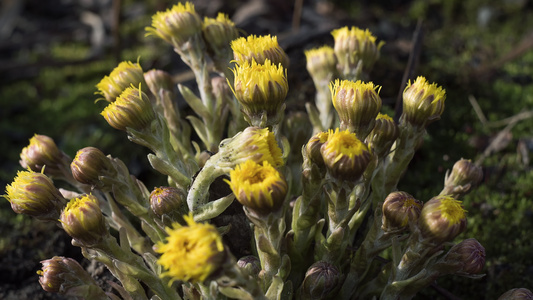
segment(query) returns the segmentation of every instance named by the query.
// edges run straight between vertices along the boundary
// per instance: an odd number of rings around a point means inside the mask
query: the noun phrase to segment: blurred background
[[[399,187],[425,202],[442,189],[445,172],[460,158],[472,159],[483,166],[485,177],[482,185],[463,200],[469,216],[468,229],[460,238],[475,237],[486,247],[486,275],[483,279],[442,278],[419,294],[418,299],[494,299],[507,290],[519,287],[533,288],[533,259],[531,255],[533,236],[533,172],[530,165],[533,139],[533,0],[394,0],[390,1],[294,0],[193,0],[197,11],[202,16],[215,17],[218,12],[226,12],[245,34],[275,34],[290,57],[288,111],[305,111],[304,102],[314,100],[314,87],[305,69],[304,50],[325,44],[334,45],[330,30],[344,26],[367,28],[386,43],[370,77],[374,83],[382,86],[380,94],[385,104],[385,111],[393,115],[395,104],[405,86],[403,80],[421,75],[445,88],[447,92],[446,109],[441,120],[428,126],[428,133]],[[99,114],[106,103],[96,102],[95,85],[122,60],[138,61],[145,71],[156,68],[170,72],[178,83],[192,84],[193,76],[168,45],[153,37],[145,37],[145,27],[150,26],[153,13],[172,7],[177,1],[155,0],[1,0],[0,5],[0,176],[0,187],[4,188],[16,175],[20,152],[35,133],[51,136],[60,148],[73,158],[79,148],[93,146],[124,161],[132,173],[144,181],[149,189],[165,183],[165,177],[151,170],[146,157],[148,150],[129,142],[125,134],[110,127]],[[39,223],[12,211],[8,201],[0,199],[0,299],[65,299],[41,290],[36,272],[40,267],[39,261],[55,255],[69,256],[82,259],[78,249],[72,248],[68,237],[48,224]],[[96,277],[106,281],[105,272],[84,262]]]

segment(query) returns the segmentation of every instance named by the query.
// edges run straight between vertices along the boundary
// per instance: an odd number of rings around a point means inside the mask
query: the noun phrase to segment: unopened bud
[[[382,228],[385,232],[403,230],[410,224],[416,224],[421,212],[423,206],[422,202],[417,200],[408,193],[397,191],[388,195],[383,204],[382,209],[383,214],[382,219]]]
[[[27,168],[35,172],[40,172],[44,169],[44,173],[50,176],[55,177],[53,176],[59,177],[63,176],[64,170],[68,170],[68,166],[70,159],[65,153],[59,150],[53,139],[47,136],[35,134],[30,140],[29,145],[23,149],[20,155],[21,158],[20,163],[22,167]]]
[[[483,177],[483,173],[481,167],[475,164],[469,160],[461,159],[455,163],[451,172],[452,173],[447,172],[445,179],[445,194],[454,195],[458,196],[466,194],[473,188],[477,186],[481,181]]]
[[[516,288],[508,291],[501,295],[498,299],[499,300],[533,300],[533,294],[529,289],[523,288]]]
[[[300,299],[335,299],[341,280],[339,270],[334,266],[324,261],[319,261],[310,266],[305,275],[305,277],[300,290]]]
[[[45,291],[73,297],[79,297],[85,299],[106,299],[107,297],[103,291],[97,284],[87,271],[84,270],[78,262],[71,258],[55,256],[53,258],[41,261],[42,266],[42,270],[37,271],[39,278],[39,282],[41,286]]]
[[[256,256],[250,255],[249,256],[245,256],[239,259],[237,262],[238,267],[244,270],[250,275],[254,277],[257,277],[262,269],[260,261]]]
[[[382,114],[378,114],[376,118],[375,124],[373,129],[367,137],[367,141],[370,148],[381,158],[385,157],[389,152],[393,144],[399,135],[399,131],[397,125],[392,118],[387,115]]]
[[[481,273],[484,267],[485,263],[485,248],[474,238],[463,240],[463,241],[455,245],[449,250],[444,259],[447,264],[458,267],[455,273],[462,274],[472,275]]]
[[[116,171],[110,159],[100,150],[94,147],[86,147],[77,151],[75,158],[72,162],[70,167],[74,178],[80,183],[87,184],[100,189],[103,188],[104,184],[100,179],[102,177],[116,177]]]
[[[164,215],[168,215],[172,219],[176,221],[181,221],[183,216],[188,212],[185,193],[181,190],[177,188],[171,187],[158,187],[153,190],[150,195],[150,205],[152,210],[157,216],[161,217]]]

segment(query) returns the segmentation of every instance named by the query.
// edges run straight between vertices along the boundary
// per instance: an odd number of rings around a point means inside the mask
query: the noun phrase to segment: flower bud
[[[218,55],[224,54],[226,50],[230,50],[230,43],[239,37],[239,32],[235,25],[229,18],[226,14],[222,13],[218,13],[217,18],[209,18],[205,17],[202,26],[202,30],[203,36],[207,46],[208,50],[211,54]]]
[[[12,184],[6,187],[6,193],[3,197],[9,201],[14,212],[31,216],[41,220],[56,221],[59,217],[62,209],[66,201],[59,191],[54,185],[51,179],[44,174],[31,171],[19,171]]]
[[[399,131],[397,125],[392,118],[387,115],[381,114],[377,115],[374,127],[370,133],[367,137],[367,141],[370,149],[371,149],[381,158],[385,157],[389,152],[391,147],[399,135]]]
[[[86,147],[77,151],[76,155],[70,166],[74,178],[80,183],[87,184],[100,189],[105,185],[100,180],[101,176],[115,177],[117,172],[109,158],[100,150],[94,147]]]
[[[444,259],[445,262],[450,265],[455,265],[459,267],[455,273],[462,274],[472,275],[481,273],[484,267],[485,263],[485,250],[483,246],[474,238],[463,240],[463,241],[455,245],[449,250]]]
[[[376,38],[368,29],[364,30],[352,26],[351,28],[345,27],[331,31],[334,38],[334,50],[339,63],[338,64],[337,68],[344,78],[350,78],[359,77],[358,74],[361,71],[369,72],[380,55],[380,49],[385,43],[382,41],[376,45]]]
[[[64,170],[68,170],[68,166],[70,159],[65,153],[58,149],[54,141],[49,136],[35,134],[30,140],[29,145],[23,149],[20,155],[20,163],[23,168],[28,168],[35,172],[40,172],[42,171],[49,176],[53,176],[60,177],[64,175]]]
[[[463,232],[466,228],[467,221],[466,216],[466,212],[463,208],[460,201],[448,196],[436,196],[425,203],[422,209],[418,224],[423,237],[435,244],[439,244],[453,240],[458,235]]]
[[[322,47],[313,49],[305,51],[305,54],[307,62],[306,67],[316,85],[319,82],[325,81],[330,82],[336,72],[337,60],[333,48],[329,46],[324,46]]]
[[[155,115],[147,95],[138,88],[128,87],[120,95],[115,102],[109,104],[101,113],[101,114],[112,127],[119,130],[126,131],[128,127],[136,130],[140,130],[150,125],[155,118]]]
[[[152,16],[152,27],[146,27],[147,35],[155,35],[174,46],[176,48],[180,48],[193,37],[201,33],[202,23],[200,16],[196,13],[193,3],[187,2],[184,4],[180,3],[163,12],[161,11]]]
[[[461,159],[454,164],[451,174],[448,172],[446,173],[445,182],[445,188],[448,194],[454,194],[463,195],[467,193],[474,187],[478,185],[481,181],[483,177],[483,173],[481,167],[476,165],[469,160]]]
[[[379,92],[379,86],[375,86],[372,82],[365,83],[361,81],[354,82],[346,80],[339,81],[338,79],[330,84],[330,88],[333,104],[339,116],[341,124],[341,129],[348,129],[350,132],[354,132],[360,140],[364,140],[373,128],[382,105],[382,101],[378,94]]]
[[[86,299],[105,299],[106,295],[89,274],[78,262],[71,258],[55,256],[53,258],[41,261],[42,266],[42,270],[37,271],[39,278],[39,282],[44,291],[50,292],[68,296],[79,297]]]
[[[266,114],[267,120],[272,120],[269,125],[278,123],[283,113],[284,101],[288,91],[288,84],[285,70],[281,64],[275,65],[271,63],[267,58],[263,64],[259,64],[254,61],[250,63],[246,61],[241,64],[237,65],[233,71],[235,75],[234,80],[234,95],[242,106],[242,111],[249,120],[252,120],[248,122],[255,126],[259,125],[263,115]]]
[[[366,145],[357,138],[356,135],[347,131],[341,131],[337,128],[335,131],[331,130],[329,132],[327,141],[321,147],[321,153],[329,173],[335,178],[340,180],[357,181],[364,172],[371,159],[371,155]]]
[[[271,61],[272,64],[276,66],[280,64],[285,68],[289,68],[289,58],[282,48],[278,45],[277,37],[268,35],[264,36],[259,36],[251,35],[246,38],[242,37],[232,41],[231,46],[234,56],[234,60],[240,65],[246,62],[250,64],[254,61],[258,64],[264,64],[267,59]]]
[[[264,160],[274,167],[278,167],[283,165],[282,153],[276,141],[273,133],[266,128],[248,127],[237,134],[232,138],[221,142],[219,154],[223,152],[221,164],[225,164],[233,167],[248,160],[252,160],[260,165]]]
[[[83,196],[75,198],[70,201],[62,212],[60,220],[63,226],[63,229],[75,240],[85,247],[91,247],[96,245],[103,240],[105,236],[109,235],[105,220],[100,208],[98,200],[94,195],[84,195]]]
[[[173,91],[174,87],[174,83],[172,77],[169,73],[162,70],[153,69],[144,73],[144,78],[150,91],[155,95],[159,95],[161,90]]]
[[[170,284],[175,280],[188,281],[192,283],[203,282],[220,269],[226,259],[226,255],[220,234],[216,228],[210,224],[196,223],[193,218],[192,213],[183,217],[186,222],[189,226],[182,226],[178,223],[174,223],[172,228],[165,228],[168,235],[164,242],[158,242],[155,251],[162,254],[157,261],[165,270],[161,275],[171,277]]]
[[[403,112],[401,118],[404,122],[407,122],[415,126],[423,128],[432,122],[439,119],[444,110],[446,94],[445,90],[435,84],[436,83],[429,84],[425,78],[420,75],[413,83],[409,82],[403,93]]]
[[[330,131],[320,132],[311,137],[308,142],[305,149],[307,157],[314,163],[320,167],[325,167],[324,159],[321,153],[321,148],[324,143],[328,140]]]
[[[182,216],[187,213],[188,210],[186,201],[186,197],[185,193],[181,190],[177,188],[171,187],[158,187],[153,190],[150,195],[150,205],[152,210],[158,217],[162,217],[164,215],[168,215],[172,219],[177,221],[181,220]]]
[[[499,300],[533,300],[533,294],[529,289],[523,288],[516,288],[508,291],[501,295],[498,299]]]
[[[251,160],[249,160],[244,163],[238,165],[234,170],[230,171],[230,180],[225,180],[230,186],[237,199],[240,203],[248,208],[258,212],[265,213],[276,211],[281,207],[283,203],[288,190],[287,183],[281,174],[269,163],[265,160],[261,165]]]
[[[119,64],[109,75],[104,77],[96,86],[98,90],[97,93],[102,95],[107,102],[114,102],[119,95],[127,88],[131,86],[139,86],[139,84],[144,84],[143,70],[139,64],[128,61],[124,61]]]
[[[382,207],[383,216],[382,217],[382,228],[385,232],[396,231],[404,229],[410,224],[416,224],[421,212],[423,206],[422,202],[417,200],[408,193],[397,191],[389,194],[385,200]]]
[[[330,263],[323,261],[319,261],[310,266],[305,275],[304,280],[300,289],[300,299],[335,299],[339,287],[341,282],[340,273],[338,269]]]
[[[262,269],[260,261],[256,256],[250,255],[249,256],[245,256],[239,259],[237,262],[238,267],[246,271],[247,274],[252,276],[253,277],[257,277]]]

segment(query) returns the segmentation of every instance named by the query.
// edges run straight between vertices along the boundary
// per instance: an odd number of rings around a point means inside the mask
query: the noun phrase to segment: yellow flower
[[[338,179],[352,181],[356,181],[362,175],[369,163],[371,158],[371,155],[366,145],[357,138],[356,135],[347,131],[341,131],[337,128],[335,131],[331,130],[329,131],[328,140],[321,146],[321,153],[327,168],[331,175]]]
[[[82,245],[88,247],[94,246],[104,239],[109,233],[106,225],[105,220],[100,208],[98,199],[92,195],[83,195],[79,197],[71,199],[63,211],[60,220],[63,226],[63,229],[74,239]]]
[[[214,53],[218,53],[222,51],[222,49],[229,49],[231,41],[239,37],[239,33],[233,22],[229,18],[226,14],[222,13],[218,13],[217,18],[209,18],[205,17],[202,26],[202,31],[205,41],[208,46],[209,50]]]
[[[53,139],[47,136],[35,134],[29,141],[29,145],[22,150],[20,156],[21,160],[20,163],[24,168],[28,168],[35,172],[40,172],[45,165],[44,172],[50,176],[57,176],[59,177],[63,175],[64,170],[68,170],[68,165],[70,162],[70,158],[63,152],[59,150]]]
[[[361,68],[364,70],[369,71],[380,56],[379,50],[385,43],[382,41],[376,45],[376,38],[368,29],[364,30],[352,26],[351,28],[345,27],[331,31],[334,38],[334,51],[339,62],[340,72],[344,74],[355,74],[354,71],[359,67],[358,64],[362,64]]]
[[[378,94],[380,87],[370,82],[340,80],[338,79],[330,84],[330,88],[333,104],[339,116],[341,123],[341,128],[355,133],[359,139],[364,140],[368,134],[374,127],[376,117],[381,109],[382,103],[381,99]]]
[[[321,46],[323,47],[315,48],[311,49],[304,52],[306,57],[307,64],[306,65],[308,71],[311,75],[316,85],[317,81],[325,80],[330,81],[336,71],[337,61],[333,48],[329,46]]]
[[[129,61],[125,61],[118,64],[109,75],[104,77],[96,86],[98,89],[97,93],[102,95],[107,102],[114,102],[119,95],[128,87],[132,85],[137,86],[142,83],[144,83],[143,71],[141,67],[138,63],[133,63]]]
[[[57,221],[57,220],[66,201],[54,185],[51,179],[44,174],[31,171],[19,171],[12,184],[6,187],[6,195],[2,195],[11,203],[12,208],[16,213],[29,215],[42,220]]]
[[[120,95],[115,102],[110,103],[101,113],[101,114],[111,126],[119,130],[126,131],[127,128],[131,128],[136,130],[140,130],[148,126],[156,118],[147,95],[139,89],[132,86],[124,90]]]
[[[243,109],[243,113],[251,119],[256,118],[260,119],[262,114],[266,113],[267,118],[274,118],[278,113],[282,113],[281,109],[288,91],[288,84],[286,76],[286,71],[281,64],[275,65],[271,63],[267,58],[263,64],[259,64],[254,61],[251,63],[245,62],[241,65],[237,65],[233,71],[235,75],[234,86],[234,93],[237,99],[241,104]]]
[[[246,61],[250,63],[255,60],[258,64],[263,64],[267,58],[275,65],[281,64],[287,69],[289,65],[289,59],[287,55],[279,45],[276,36],[272,36],[268,35],[264,36],[259,36],[251,35],[246,38],[242,37],[235,40],[230,44],[234,54],[234,58],[237,64],[242,64]]]
[[[147,35],[155,35],[159,37],[172,45],[176,48],[179,48],[191,38],[200,33],[202,28],[202,22],[200,17],[196,12],[193,4],[187,1],[184,5],[180,3],[163,12],[158,12],[152,16],[152,27],[146,27]]]
[[[156,247],[156,251],[162,254],[158,260],[158,264],[164,267],[166,271],[161,274],[162,278],[166,276],[171,277],[170,285],[175,280],[186,281],[194,283],[205,281],[211,275],[220,268],[225,258],[224,248],[221,237],[217,230],[213,225],[200,223],[196,223],[193,218],[192,213],[183,217],[189,226],[182,226],[178,223],[174,223],[172,228],[166,228],[168,235],[165,242],[159,242]]]
[[[225,180],[230,186],[238,201],[243,205],[253,210],[266,213],[278,210],[282,205],[286,195],[288,187],[286,181],[279,172],[265,160],[262,165],[257,163],[252,160],[248,160],[237,166],[234,170],[230,171],[230,177],[231,181]]]
[[[247,127],[244,131],[240,132],[227,142],[223,141],[219,152],[222,158],[222,160],[218,163],[225,164],[229,164],[232,169],[237,165],[251,159],[257,163],[261,163],[266,160],[271,166],[278,167],[283,165],[282,153],[276,141],[273,133],[266,128],[251,127]]]
[[[419,76],[413,83],[409,82],[403,93],[403,109],[402,120],[406,121],[415,126],[424,127],[430,123],[439,119],[444,110],[446,94],[445,90],[434,83],[430,84],[427,82],[426,78]]]
[[[438,196],[434,197],[424,204],[419,220],[418,225],[421,231],[423,237],[432,242],[438,244],[452,240],[466,229],[467,220],[466,217],[466,212],[462,206],[461,202],[449,196]]]

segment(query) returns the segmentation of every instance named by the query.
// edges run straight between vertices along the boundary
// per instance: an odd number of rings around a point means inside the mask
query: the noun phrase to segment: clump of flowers
[[[383,45],[369,30],[344,27],[333,31],[334,44],[305,51],[307,66],[316,88],[316,101],[306,103],[304,111],[285,113],[289,84],[287,73],[289,58],[274,35],[240,37],[234,23],[224,14],[202,20],[189,1],[154,15],[146,33],[169,43],[195,76],[198,93],[178,83],[179,92],[193,113],[184,118],[177,106],[172,75],[161,70],[143,71],[139,63],[122,62],[96,86],[98,91],[108,102],[101,114],[111,127],[124,132],[131,141],[150,150],[146,160],[167,179],[165,185],[149,189],[133,175],[122,161],[91,146],[79,150],[73,161],[48,137],[36,134],[21,154],[21,165],[29,171],[20,171],[4,195],[15,212],[54,222],[68,233],[86,258],[103,263],[120,282],[112,284],[114,291],[105,293],[73,259],[57,257],[44,261],[39,280],[46,291],[90,299],[339,299],[409,299],[440,276],[454,274],[475,278],[482,277],[486,251],[475,239],[454,241],[467,228],[467,214],[459,199],[479,184],[482,174],[480,167],[462,158],[446,176],[443,191],[431,199],[416,200],[416,192],[398,191],[398,184],[431,123],[439,119],[444,109],[445,89],[421,76],[408,84],[403,93],[403,113],[394,119],[382,112],[385,105],[379,96],[380,86],[367,79]],[[60,192],[48,176],[65,181],[68,187]],[[527,289],[506,292],[502,299],[530,293]],[[381,253],[391,253],[385,264]]]

